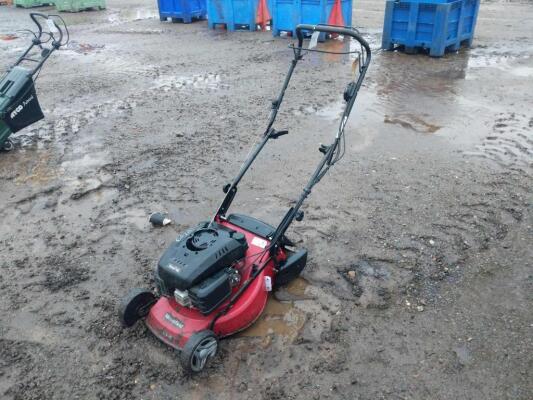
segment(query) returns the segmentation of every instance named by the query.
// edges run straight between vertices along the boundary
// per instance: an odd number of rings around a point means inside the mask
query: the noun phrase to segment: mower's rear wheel
[[[7,139],[2,146],[2,150],[3,150],[7,152],[12,151],[14,148],[14,143],[9,139]]]
[[[209,359],[216,355],[218,348],[218,340],[215,334],[209,330],[203,330],[192,335],[187,342],[180,355],[180,361],[183,368],[188,374],[197,373],[203,370]]]
[[[156,301],[156,296],[149,290],[134,287],[122,301],[119,311],[119,317],[124,327],[131,327],[140,319],[146,316],[150,308]]]

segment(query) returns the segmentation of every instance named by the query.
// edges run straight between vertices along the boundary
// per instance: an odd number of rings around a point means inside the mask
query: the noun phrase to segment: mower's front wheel
[[[147,315],[151,306],[156,302],[156,296],[151,291],[139,288],[133,288],[122,301],[119,310],[119,317],[124,327],[131,327],[140,319]]]
[[[2,146],[2,150],[8,152],[13,150],[14,148],[14,143],[9,139],[7,139]]]
[[[180,354],[180,360],[182,367],[186,373],[197,373],[203,370],[209,359],[216,355],[218,348],[218,340],[215,334],[209,330],[203,330],[192,335],[187,342]]]

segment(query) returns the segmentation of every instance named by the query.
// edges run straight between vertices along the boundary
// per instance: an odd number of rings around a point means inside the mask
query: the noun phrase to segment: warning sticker
[[[268,244],[267,240],[258,237],[254,237],[252,240],[252,245],[259,247],[264,249],[267,245]]]

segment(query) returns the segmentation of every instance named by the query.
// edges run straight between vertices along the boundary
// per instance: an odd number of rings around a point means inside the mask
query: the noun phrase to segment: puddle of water
[[[294,340],[298,335],[305,323],[306,319],[304,311],[296,307],[294,301],[305,299],[305,291],[308,286],[308,282],[302,278],[297,278],[284,289],[295,300],[287,301],[281,301],[270,295],[266,307],[259,319],[250,327],[237,335],[239,337],[268,337],[274,335],[285,337],[290,340]]]
[[[115,213],[110,216],[105,221],[117,225],[131,225],[135,226],[138,230],[143,231],[147,230],[149,226],[149,215],[144,210],[140,209],[129,209],[119,213]]]
[[[274,294],[275,298],[279,301],[296,301],[312,299],[313,297],[309,296],[306,291],[310,285],[308,281],[302,277],[298,277],[288,285],[284,287],[279,288]]]
[[[332,102],[322,107],[315,105],[302,105],[297,109],[292,110],[293,115],[297,116],[306,115],[315,115],[326,120],[331,121],[339,121],[345,106],[345,103],[340,100],[335,102]]]
[[[485,48],[475,48],[470,51],[470,56],[468,62],[468,70],[476,70],[486,68],[495,68],[512,74],[521,77],[530,77],[533,73],[533,67],[521,66],[513,66],[513,64],[531,59],[533,52],[533,47],[523,46],[519,48],[513,47],[507,43],[504,45],[496,45]]]
[[[188,77],[167,76],[161,78],[156,81],[156,88],[168,91],[175,89],[180,89],[191,88],[200,90],[205,89],[209,90],[226,89],[230,86],[222,83],[222,78],[221,74],[211,73],[206,74],[199,74]]]
[[[317,46],[317,50],[329,51],[337,53],[348,52],[354,52],[356,53],[344,54],[340,54],[320,53],[322,61],[331,62],[346,62],[358,58],[358,53],[361,52],[359,43],[354,39],[341,36],[329,39]],[[377,35],[362,35],[364,37],[372,48],[379,47],[380,43],[378,44]]]
[[[44,150],[38,149],[30,150],[24,149],[17,153],[17,162],[11,165],[11,170],[7,169],[8,164],[0,164],[0,172],[2,176],[13,176],[15,185],[31,186],[35,188],[44,187],[51,182],[61,182],[61,196],[45,195],[31,201],[32,207],[36,204],[48,208],[69,209],[69,199],[77,200],[89,195],[92,203],[102,203],[110,201],[118,194],[117,189],[105,185],[112,177],[97,170],[105,163],[106,158],[102,152],[82,154],[81,147],[71,155],[57,167],[57,157],[63,150],[60,145]],[[26,213],[30,211],[24,207]],[[51,205],[46,205],[49,200]],[[66,206],[63,200],[67,200]]]
[[[514,75],[515,75],[519,77],[532,77],[533,75],[533,67],[521,66],[513,68],[509,71]]]
[[[20,152],[15,165],[17,178],[15,180],[15,184],[24,184],[29,183],[42,185],[54,179],[59,175],[59,171],[52,169],[49,164],[51,156],[50,151],[43,151],[29,152],[23,151],[25,152]]]
[[[156,9],[140,8],[142,9],[137,9],[130,13],[135,15],[134,20],[152,19],[157,18],[159,17],[159,13]]]
[[[32,146],[36,144],[38,148],[45,148],[44,143],[49,142],[54,142],[56,146],[61,146],[60,141],[56,139],[66,135],[70,135],[78,133],[81,129],[90,124],[100,116],[105,119],[110,115],[114,115],[119,113],[128,112],[137,106],[136,96],[132,95],[122,100],[97,103],[85,108],[79,110],[68,108],[57,107],[53,110],[45,110],[45,114],[50,118],[38,122],[20,133],[16,133],[13,137],[20,145],[23,148]],[[97,147],[94,136],[92,140],[79,146],[75,153],[79,155],[87,153],[87,149]],[[82,163],[85,161],[75,160],[74,163]]]
[[[371,145],[376,136],[382,131],[383,123],[384,107],[381,100],[373,90],[367,90],[360,90],[357,98],[345,128],[345,133],[350,151],[359,152]],[[307,105],[287,110],[296,116],[309,116],[312,118],[304,118],[301,122],[305,124],[306,129],[310,129],[318,134],[315,140],[319,143],[328,143],[337,131],[341,120],[341,116],[345,106],[342,92],[338,92],[338,100],[324,104]]]
[[[71,50],[79,54],[87,54],[90,52],[97,50],[103,49],[106,45],[94,45],[87,43],[81,43],[74,40],[71,40],[66,47],[66,49]]]
[[[341,37],[337,37],[328,40],[317,47],[320,50],[335,52],[345,52],[349,51],[356,50],[356,48],[350,49],[351,41],[345,39]],[[338,62],[349,59],[349,58],[355,56],[350,54],[336,54],[322,53],[322,59],[327,62]]]
[[[89,170],[93,170],[104,165],[105,161],[105,155],[102,151],[102,153],[91,153],[85,154],[81,157],[66,161],[62,162],[61,167],[67,175],[72,176],[76,176],[80,174]]]
[[[398,126],[410,131],[425,134],[438,134],[448,136],[456,133],[447,131],[445,122],[452,117],[457,118],[464,113],[457,102],[458,95],[467,85],[465,81],[468,69],[469,53],[463,52],[438,59],[434,59],[424,55],[417,56],[404,54],[399,52],[383,52],[376,57],[373,65],[370,85],[375,84],[375,90],[378,97],[372,109],[381,113],[379,124],[389,124],[388,131],[394,131],[393,126]],[[433,110],[442,110],[434,114]]]
[[[335,121],[336,120],[340,121],[340,118],[344,109],[345,105],[344,101],[339,101],[327,105],[324,107],[316,111],[316,115],[327,120]]]
[[[105,184],[111,180],[111,176],[101,171],[101,167],[107,163],[107,156],[105,152],[93,148],[98,143],[92,143],[86,139],[73,144],[72,152],[67,159],[62,162],[60,168],[65,189],[64,197],[76,200],[90,196],[91,202],[103,203],[109,201],[117,195],[117,189],[108,187]]]

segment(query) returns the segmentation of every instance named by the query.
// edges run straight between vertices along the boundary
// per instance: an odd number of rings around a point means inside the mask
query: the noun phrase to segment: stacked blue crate
[[[443,56],[447,50],[456,51],[464,44],[470,46],[473,40],[480,0],[387,0],[383,32],[382,49],[392,50],[399,46],[403,46],[408,53],[423,49],[429,50],[430,55],[438,57]]]
[[[295,36],[296,34],[296,26],[299,24],[323,24],[327,23],[336,0],[271,0],[272,10],[272,27],[273,35],[277,36],[282,32],[288,32]],[[352,0],[340,0],[340,5],[345,26],[351,26],[352,20]]]
[[[158,0],[159,13],[161,21],[165,21],[169,18],[171,18],[173,22],[181,21],[185,23],[190,23],[194,19],[206,19],[206,0]]]
[[[214,28],[218,25],[225,25],[228,31],[234,31],[237,29],[246,29],[254,32],[257,28],[256,16],[259,0],[207,0],[208,28]]]

